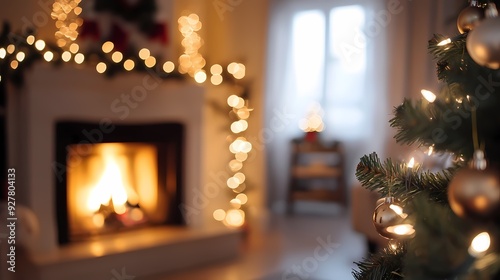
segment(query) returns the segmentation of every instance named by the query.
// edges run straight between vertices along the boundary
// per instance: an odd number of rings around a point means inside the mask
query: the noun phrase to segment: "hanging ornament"
[[[461,34],[472,30],[483,20],[484,16],[484,9],[477,6],[477,1],[471,1],[470,5],[461,11],[457,19],[457,27]]]
[[[394,197],[387,197],[378,201],[373,216],[373,222],[376,229],[379,234],[383,237],[389,239],[403,239],[412,236],[415,231],[412,225],[405,223],[405,219],[407,218],[408,214],[404,213],[402,206],[397,203]]]
[[[469,32],[466,41],[467,50],[471,57],[477,64],[493,69],[500,69],[500,19],[498,16],[498,11],[494,3],[489,3],[485,11],[486,19],[482,21],[479,25]]]
[[[448,189],[448,197],[450,206],[456,215],[463,218],[470,218],[484,220],[490,220],[499,214],[500,206],[500,179],[496,171],[488,167],[484,158],[484,154],[481,150],[477,150],[471,163],[471,167],[466,167],[458,171],[450,183]]]

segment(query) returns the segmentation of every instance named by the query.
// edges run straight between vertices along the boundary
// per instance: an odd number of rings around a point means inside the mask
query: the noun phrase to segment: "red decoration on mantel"
[[[97,22],[92,20],[84,20],[80,30],[79,35],[80,38],[91,39],[97,41],[101,38],[99,27]]]
[[[111,30],[109,41],[113,42],[114,46],[114,49],[123,52],[126,50],[128,46],[129,36],[121,27],[114,23]]]
[[[161,43],[165,45],[169,44],[168,43],[168,38],[167,25],[163,23],[156,23],[152,29],[152,30],[149,35],[149,39],[152,41],[157,40]]]
[[[310,132],[307,132],[305,136],[305,141],[308,142],[316,142],[318,139],[318,132],[314,131]]]

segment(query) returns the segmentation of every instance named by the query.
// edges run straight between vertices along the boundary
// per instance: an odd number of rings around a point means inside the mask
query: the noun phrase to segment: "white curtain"
[[[394,107],[401,103],[404,97],[420,98],[420,89],[425,88],[437,91],[437,83],[434,64],[427,52],[427,41],[436,33],[456,35],[455,20],[462,3],[451,0],[434,1],[430,0],[415,1],[391,0],[273,0],[271,5],[267,70],[265,126],[266,143],[268,196],[269,205],[281,209],[286,199],[289,177],[290,149],[290,140],[304,134],[298,127],[299,119],[304,117],[312,101],[319,101],[325,111],[326,130],[320,134],[328,140],[341,140],[344,144],[347,158],[346,173],[348,187],[356,183],[354,172],[360,156],[376,151],[381,158],[389,157],[404,161],[409,148],[398,146],[392,138],[395,132],[388,125]],[[361,5],[365,14],[365,27],[363,31],[366,39],[366,66],[363,79],[359,84],[363,86],[363,103],[360,107],[363,111],[362,125],[354,129],[363,129],[363,133],[350,137],[349,127],[338,130],[328,128],[332,123],[332,116],[336,116],[336,120],[342,117],[329,100],[329,96],[323,97],[314,92],[310,94],[301,94],[301,89],[297,86],[296,79],[302,78],[295,75],[292,50],[294,18],[298,13],[309,10],[323,10],[333,6]],[[350,83],[343,85],[346,92],[359,85]],[[327,76],[325,83],[331,82],[332,78]],[[340,119],[348,123],[352,119]],[[311,54],[311,60],[315,59],[315,54]]]
[[[309,106],[315,101],[320,103],[325,112],[324,117],[326,128],[320,135],[326,140],[339,140],[343,142],[346,152],[346,173],[348,186],[355,182],[354,174],[356,165],[362,155],[375,151],[383,152],[387,126],[386,77],[386,27],[384,22],[377,21],[377,13],[384,13],[385,7],[383,1],[366,0],[352,1],[305,1],[275,0],[272,5],[270,23],[266,95],[266,131],[273,136],[268,138],[267,150],[269,202],[281,207],[286,199],[289,177],[290,149],[290,140],[303,135],[298,125],[300,119],[308,113]],[[294,64],[292,43],[298,38],[293,38],[294,17],[301,12],[318,10],[329,11],[333,7],[351,6],[358,5],[363,8],[365,27],[363,31],[366,39],[366,56],[362,81],[353,81],[342,84],[342,81],[336,81],[336,88],[343,88],[344,98],[350,98],[350,89],[361,86],[363,94],[360,106],[363,116],[360,126],[356,127],[339,129],[339,121],[349,123],[354,116],[343,114],[337,105],[343,100],[330,96],[323,96],[320,91],[304,94],[297,80],[303,78],[312,79],[321,78],[326,86],[334,80],[339,80],[334,77],[316,77],[319,73],[311,73],[298,77]],[[316,52],[308,54],[313,65],[322,48],[318,48]],[[360,47],[355,44],[350,44],[349,47]],[[303,38],[303,40],[314,40],[314,38]],[[353,134],[353,129],[359,132]]]

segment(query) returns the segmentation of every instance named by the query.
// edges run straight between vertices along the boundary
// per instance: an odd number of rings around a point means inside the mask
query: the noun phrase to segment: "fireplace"
[[[179,206],[182,202],[183,135],[184,131],[182,124],[176,123],[120,125],[111,125],[104,127],[99,123],[67,122],[58,122],[56,126],[56,162],[55,171],[57,215],[59,244],[64,244],[74,241],[85,240],[98,235],[115,233],[136,228],[166,224],[173,225],[184,224]]]
[[[8,129],[9,165],[16,168],[17,202],[32,210],[40,224],[36,238],[30,239],[27,248],[28,258],[18,263],[23,269],[16,273],[17,279],[50,280],[79,279],[112,279],[114,270],[118,272],[125,268],[128,275],[139,277],[163,273],[236,257],[241,240],[241,231],[221,227],[212,217],[213,209],[226,202],[223,196],[211,199],[208,204],[201,204],[200,195],[207,193],[207,188],[214,185],[209,176],[211,159],[206,153],[217,151],[217,146],[208,149],[205,129],[207,125],[206,90],[192,83],[173,81],[160,81],[152,74],[129,73],[110,79],[96,73],[95,69],[64,66],[56,68],[37,63],[26,75],[25,88],[8,91]],[[98,164],[88,184],[98,183],[103,176],[105,157],[101,152],[111,150],[112,157],[123,158],[115,164],[128,166],[130,176],[144,165],[137,163],[137,158],[156,155],[157,175],[149,174],[147,179],[157,182],[156,191],[165,192],[164,203],[157,202],[163,209],[155,209],[156,215],[164,215],[165,220],[148,216],[148,221],[127,229],[119,226],[108,232],[84,230],[72,237],[68,201],[71,195],[67,185],[73,176],[82,177],[86,166],[94,163]],[[186,215],[185,209],[195,209]],[[125,157],[120,149],[128,150]],[[79,158],[82,165],[74,165]],[[68,156],[74,159],[67,163]]]

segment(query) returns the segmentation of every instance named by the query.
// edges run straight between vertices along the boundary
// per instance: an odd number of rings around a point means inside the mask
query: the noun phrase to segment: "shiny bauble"
[[[500,18],[496,17],[483,19],[480,24],[471,31],[469,33],[466,40],[466,44],[467,50],[472,59],[478,64],[492,69],[500,69]]]
[[[484,18],[484,9],[479,7],[473,6],[469,6],[467,7],[461,11],[457,19],[457,27],[461,34],[473,30]]]
[[[403,211],[403,207],[399,205],[393,197],[388,197],[382,200],[379,200],[377,207],[375,209],[373,216],[373,223],[377,232],[383,237],[389,239],[403,239],[410,236],[414,231],[412,225],[405,224],[405,220],[408,215]]]
[[[475,168],[463,168],[457,172],[449,184],[448,189],[448,198],[450,206],[456,215],[463,218],[477,219],[485,221],[491,220],[499,216],[500,204],[500,179],[497,171],[491,168],[487,168],[484,170],[479,170]]]

